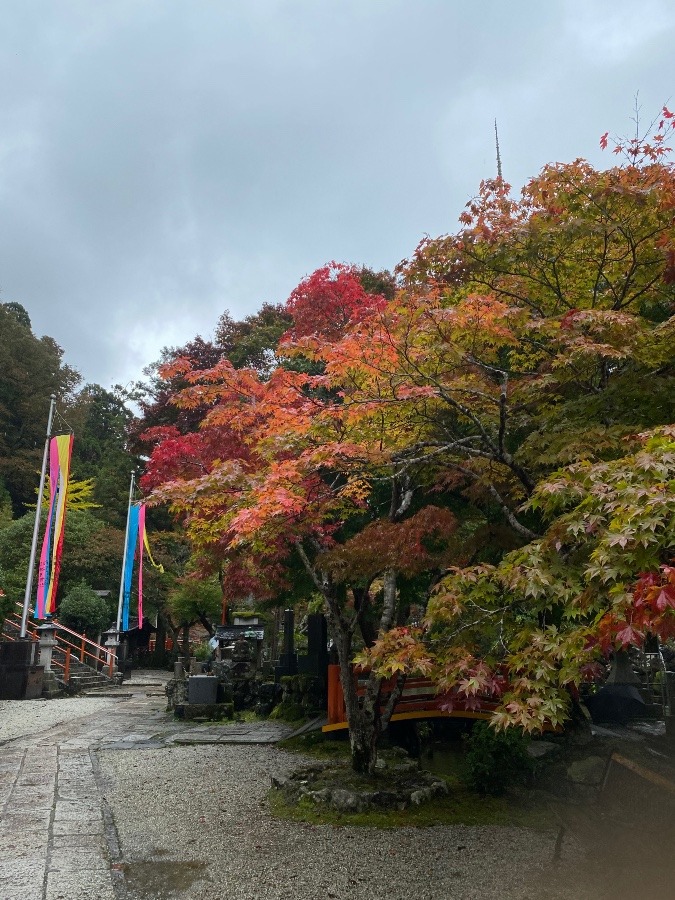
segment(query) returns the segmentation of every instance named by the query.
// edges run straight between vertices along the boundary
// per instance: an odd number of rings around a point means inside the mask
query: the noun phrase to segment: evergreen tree
[[[62,362],[63,351],[51,337],[38,338],[32,331],[29,317],[25,309],[17,303],[0,304],[0,474],[10,498],[14,515],[22,515],[33,500],[44,445],[49,398],[54,393],[60,402],[69,399],[81,378],[75,370]]]

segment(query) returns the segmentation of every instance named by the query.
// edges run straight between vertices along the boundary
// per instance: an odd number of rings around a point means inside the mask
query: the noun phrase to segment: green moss
[[[266,721],[265,717],[258,715],[254,710],[248,709],[240,711],[235,714],[235,721],[240,722],[251,722]]]
[[[297,723],[305,719],[305,713],[300,704],[293,702],[285,701],[276,705],[270,714],[269,718],[275,720],[280,720],[292,723]]]
[[[233,713],[233,718],[220,720],[218,724],[227,725],[238,725],[244,722],[248,723],[253,722],[266,721],[266,718],[258,716],[253,710],[243,710]]]
[[[455,741],[435,750],[432,756],[422,756],[421,761],[421,767],[425,770],[444,777],[451,777],[459,781],[466,781],[466,760],[459,742]]]
[[[420,806],[412,806],[404,810],[372,810],[359,813],[340,813],[304,798],[296,805],[289,803],[281,791],[274,790],[269,794],[271,812],[280,818],[314,824],[373,827],[377,828],[420,827],[461,824],[472,825],[513,826],[541,829],[558,827],[547,798],[533,791],[510,792],[503,796],[485,796],[471,790],[466,783],[466,765],[460,742],[452,742],[434,754],[433,760],[424,762],[422,767],[435,773],[447,783],[450,789],[448,796],[435,799]],[[351,754],[346,732],[326,734],[319,730],[281,741],[277,746],[284,750],[323,760],[346,760]],[[345,774],[344,785],[355,789],[372,788],[372,784],[348,770]],[[391,756],[394,764],[400,753],[395,748],[382,751],[381,756],[386,759]],[[375,777],[381,788],[387,776],[383,773]]]
[[[315,804],[305,797],[296,805],[289,804],[280,790],[273,790],[268,795],[271,813],[278,818],[318,825],[370,827],[384,829],[404,827],[428,827],[440,825],[511,826],[544,829],[557,827],[548,806],[541,802],[527,803],[524,798],[481,796],[454,784],[448,797],[438,798],[420,806],[410,807],[404,810],[375,810],[358,813],[341,813]]]
[[[285,750],[310,756],[321,759],[348,758],[350,754],[349,740],[332,737],[318,730],[281,741],[276,745]]]

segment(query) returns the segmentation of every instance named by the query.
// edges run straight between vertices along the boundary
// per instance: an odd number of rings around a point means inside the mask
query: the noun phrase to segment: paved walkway
[[[103,707],[94,714],[71,715],[77,704],[70,701],[68,720],[0,742],[0,900],[113,900],[121,895],[122,864],[114,860],[120,856],[112,814],[102,790],[97,751],[203,744],[270,744],[284,737],[292,729],[280,723],[252,723],[187,727],[166,717],[164,686],[168,673],[137,673],[131,682],[83,700],[87,705],[96,697]],[[42,701],[5,704],[0,714],[19,716],[22,709],[34,716]],[[53,709],[58,701],[48,701]]]

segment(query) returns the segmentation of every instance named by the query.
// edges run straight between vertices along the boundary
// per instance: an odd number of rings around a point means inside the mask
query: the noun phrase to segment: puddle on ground
[[[201,877],[206,867],[205,863],[197,861],[183,861],[148,860],[124,864],[123,868],[128,898],[135,900],[170,900],[183,896],[183,892]]]

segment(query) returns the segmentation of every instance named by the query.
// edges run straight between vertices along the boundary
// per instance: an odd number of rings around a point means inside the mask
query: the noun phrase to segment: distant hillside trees
[[[9,498],[14,516],[22,515],[33,500],[36,484],[36,473],[40,468],[45,436],[49,396],[54,393],[61,402],[70,400],[80,380],[79,373],[62,361],[63,351],[50,336],[38,337],[33,333],[29,316],[22,305],[13,303],[0,304],[0,480]],[[0,507],[5,493],[0,489]]]

